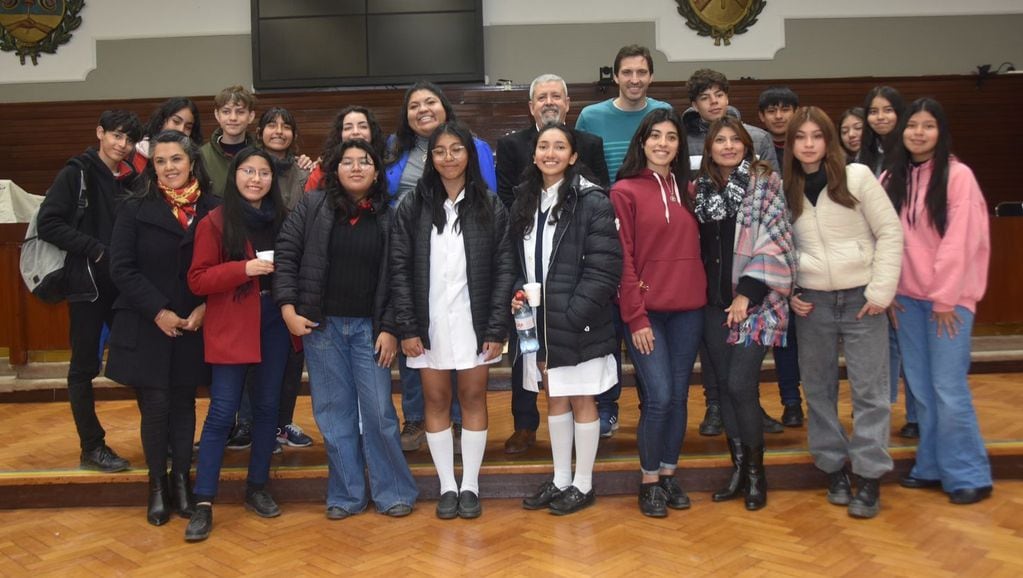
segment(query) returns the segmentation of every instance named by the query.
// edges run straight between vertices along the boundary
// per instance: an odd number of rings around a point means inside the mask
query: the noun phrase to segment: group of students
[[[642,480],[638,506],[645,516],[691,507],[675,473],[686,427],[689,376],[701,345],[720,390],[720,407],[734,470],[714,501],[742,498],[750,511],[766,506],[765,448],[757,382],[767,348],[785,344],[794,312],[815,465],[828,475],[828,501],[847,506],[850,516],[873,518],[880,509],[879,478],[893,467],[887,446],[890,425],[889,319],[913,396],[922,439],[906,487],[942,487],[955,503],[972,503],[991,494],[990,466],[977,427],[966,377],[975,303],[984,295],[989,237],[983,195],[967,167],[951,156],[946,116],[937,101],[925,97],[904,108],[895,91],[883,87],[867,98],[868,115],[856,157],[842,149],[846,137],[818,107],[792,108],[784,139],[780,173],[763,157],[764,134],[728,114],[687,121],[668,105],[648,107],[649,53],[619,53],[614,74],[624,96],[642,104],[637,129],[604,151],[615,160],[610,191],[579,158],[582,141],[592,136],[563,124],[568,109],[564,82],[559,80],[566,106],[550,118],[538,113],[528,161],[514,187],[510,208],[495,193],[497,176],[490,147],[461,123],[440,88],[424,81],[406,91],[396,133],[385,141],[371,111],[354,105],[340,112],[318,162],[294,158],[297,127],[291,112],[272,108],[259,122],[258,141],[246,133],[254,118],[254,98],[242,87],[229,87],[215,99],[219,128],[202,148],[198,112],[187,99],[171,99],[156,114],[143,140],[139,120],[132,113],[108,111],[99,119],[99,147],[87,153],[103,174],[102,186],[93,178],[87,193],[102,207],[76,228],[77,168],[69,164],[52,187],[40,215],[40,235],[69,250],[108,308],[88,299],[71,301],[72,366],[76,384],[90,381],[99,372],[96,354],[102,323],[111,325],[106,376],[136,388],[150,485],[147,520],[161,526],[173,511],[191,518],[185,532],[188,541],[207,538],[224,449],[246,389],[254,414],[245,506],[265,518],[281,514],[266,487],[283,405],[293,408],[303,361],[307,364],[315,420],[322,435],[329,463],[326,516],[336,521],[363,511],[371,499],[378,511],[393,518],[411,514],[419,494],[402,452],[389,369],[396,360],[403,376],[403,415],[421,413],[426,441],[441,485],[435,514],[442,519],[480,517],[479,474],[488,435],[487,369],[500,360],[513,315],[524,303],[516,291],[526,283],[541,283],[541,304],[534,310],[540,351],[521,355],[514,343],[508,353],[521,363],[521,386],[547,395],[554,475],[522,502],[525,508],[571,514],[595,502],[592,472],[601,433],[596,398],[619,383],[617,317],[635,365],[642,403],[637,433]],[[71,386],[84,466],[112,471],[128,467],[103,441],[89,388]],[[694,109],[727,110],[727,79],[708,70],[688,87]],[[197,386],[210,384],[210,407],[200,441],[195,491],[190,485]],[[855,420],[848,436],[837,417],[839,350],[845,352]],[[126,181],[139,171],[132,194],[122,201],[117,178]],[[461,452],[462,480],[455,480],[454,453]],[[647,66],[641,95],[628,94]]]

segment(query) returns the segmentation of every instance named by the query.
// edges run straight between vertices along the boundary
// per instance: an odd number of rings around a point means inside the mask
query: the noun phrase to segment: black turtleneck
[[[804,194],[813,206],[816,206],[819,196],[828,184],[827,179],[826,171],[820,168],[819,170],[806,176],[804,184]]]

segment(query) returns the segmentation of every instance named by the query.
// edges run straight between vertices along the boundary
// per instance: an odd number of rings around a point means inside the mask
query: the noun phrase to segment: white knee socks
[[[573,429],[573,412],[553,416],[548,416],[548,423],[554,469],[554,476],[553,483],[560,489],[565,489],[572,484],[572,455],[574,430]]]
[[[575,475],[572,484],[584,494],[588,493],[592,488],[592,474],[599,442],[599,419],[588,423],[574,422],[576,461]],[[553,432],[552,434],[552,446],[553,444]]]
[[[427,432],[426,437],[431,456],[438,474],[440,485],[440,495],[450,491],[458,492],[458,487],[455,480],[454,469],[453,442],[452,429],[450,428],[434,433]]]
[[[462,459],[463,470],[462,475],[461,491],[470,491],[479,496],[479,487],[478,483],[479,473],[486,448],[487,430],[474,431],[463,428],[461,437]]]

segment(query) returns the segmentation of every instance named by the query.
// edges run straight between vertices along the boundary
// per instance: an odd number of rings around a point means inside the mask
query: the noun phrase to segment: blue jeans
[[[906,311],[897,312],[898,326],[897,335],[907,382],[915,395],[920,429],[920,435],[915,464],[910,475],[922,479],[940,479],[945,492],[992,485],[991,468],[978,423],[967,378],[970,362],[971,334],[974,316],[968,309],[956,306],[955,311],[962,322],[955,337],[937,336],[937,323],[932,319],[933,303],[900,295],[896,298]]]
[[[261,297],[261,362],[257,364],[212,365],[212,383],[210,389],[210,407],[202,430],[197,467],[195,493],[204,499],[211,499],[216,496],[225,446],[235,422],[235,417],[246,382],[246,374],[251,370],[253,417],[252,444],[249,462],[247,483],[256,488],[262,488],[268,480],[271,457],[275,444],[278,409],[284,370],[290,346],[289,334],[277,306],[269,294]]]
[[[899,388],[899,378],[902,373],[902,366],[901,355],[899,349],[897,336],[894,327],[889,326],[889,343],[890,377],[889,381],[890,385],[890,403],[894,405],[897,401]],[[905,403],[906,421],[910,423],[917,423],[916,407],[913,395],[907,383],[904,388],[905,394]]]
[[[633,344],[630,333],[625,340],[637,372],[641,378],[639,382],[643,401],[637,431],[637,439],[641,468],[644,474],[652,475],[663,469],[674,470],[677,465],[686,429],[689,380],[703,335],[703,310],[670,312],[647,312],[654,336],[654,350],[648,355],[641,354]]]
[[[853,473],[867,478],[878,479],[893,468],[888,450],[890,431],[890,409],[887,358],[888,321],[886,315],[866,315],[857,320],[856,316],[866,303],[863,287],[832,291],[804,290],[801,298],[814,306],[809,315],[798,320],[797,328],[800,340],[799,363],[803,373],[808,412],[808,436],[809,448],[817,467],[828,474],[839,471],[850,460]],[[844,351],[854,413],[852,433],[848,435],[838,416],[839,380],[839,347]]]
[[[316,330],[303,338],[310,383],[314,418],[323,437],[328,460],[327,507],[337,506],[353,514],[366,509],[368,501],[364,472],[368,467],[371,496],[379,512],[383,512],[399,504],[414,506],[419,491],[400,448],[398,420],[391,398],[390,370],[377,365],[374,349],[375,342],[371,318],[327,317]],[[360,437],[359,424],[360,411],[364,431]]]
[[[407,357],[401,352],[399,341],[398,366],[402,392],[401,404],[403,417],[405,422],[425,422],[425,405],[421,377],[418,369],[412,369],[407,366]],[[453,392],[450,413],[452,421],[457,424],[461,424],[462,420],[460,404],[457,395],[457,379],[456,372],[452,370],[451,374],[452,392]]]

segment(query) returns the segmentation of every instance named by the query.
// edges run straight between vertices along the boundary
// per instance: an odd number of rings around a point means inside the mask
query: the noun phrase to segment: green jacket
[[[222,198],[228,175],[228,170],[232,157],[226,154],[221,147],[220,142],[222,135],[222,129],[217,128],[207,142],[201,146],[200,151],[204,166],[211,180],[213,195]],[[248,146],[257,146],[257,141],[251,133],[246,133],[244,143]]]

